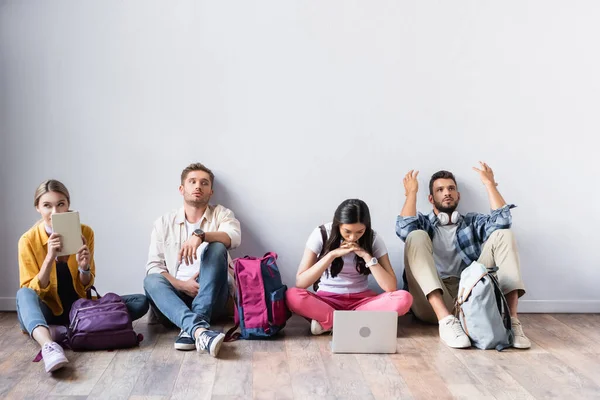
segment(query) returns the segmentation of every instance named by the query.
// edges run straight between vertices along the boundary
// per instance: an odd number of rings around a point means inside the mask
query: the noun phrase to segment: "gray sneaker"
[[[520,322],[517,318],[512,318],[511,321],[512,329],[514,336],[514,340],[513,347],[520,349],[529,349],[531,346],[531,342],[524,334],[522,326]]]
[[[200,333],[196,339],[195,344],[196,348],[198,352],[203,351],[207,351],[211,356],[216,357],[224,340],[225,336],[224,334],[216,331],[207,330]]]

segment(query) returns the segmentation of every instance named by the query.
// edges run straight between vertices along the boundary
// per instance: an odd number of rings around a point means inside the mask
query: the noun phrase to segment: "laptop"
[[[334,311],[332,349],[332,353],[396,353],[397,341],[397,332],[398,316],[397,312],[391,311],[338,311]]]

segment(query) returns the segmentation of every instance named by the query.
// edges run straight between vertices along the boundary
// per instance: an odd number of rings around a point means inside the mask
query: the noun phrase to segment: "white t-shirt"
[[[340,294],[353,293],[359,293],[368,290],[368,276],[359,274],[356,268],[355,257],[355,253],[352,252],[341,258],[344,263],[341,271],[334,279],[329,272],[329,268],[322,274],[319,286],[319,291],[331,292]],[[307,240],[306,247],[312,251],[318,256],[322,250],[323,242],[319,226],[311,234]],[[386,246],[382,238],[373,230],[373,241],[372,245],[373,251],[373,257],[378,258],[382,257],[388,253]],[[332,222],[324,225],[327,233],[327,238],[331,235]]]
[[[464,263],[456,248],[455,241],[456,233],[458,225],[454,224],[445,225],[437,224],[435,227],[435,233],[432,241],[433,249],[433,254],[435,265],[442,279],[450,277],[460,277]]]
[[[207,246],[207,242],[203,242],[198,248],[196,252],[197,257],[191,265],[187,265],[182,261],[177,270],[176,279],[181,280],[187,280],[193,277],[200,269],[201,262],[202,256],[204,251]],[[189,223],[186,219],[185,224],[187,232],[186,238],[190,238],[195,230],[200,228],[200,222],[193,224]]]

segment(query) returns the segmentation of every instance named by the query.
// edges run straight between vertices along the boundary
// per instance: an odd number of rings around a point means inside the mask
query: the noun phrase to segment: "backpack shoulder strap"
[[[325,251],[325,245],[327,241],[327,234],[326,229],[324,225],[320,225],[319,227],[322,239],[322,243],[323,242],[321,251],[318,257],[319,258],[320,258],[324,255]]]
[[[325,245],[327,241],[327,234],[326,229],[324,225],[320,225],[319,227],[322,239],[322,248],[318,256],[318,260],[319,259],[324,255],[325,251]],[[318,279],[313,285],[313,290],[316,292],[318,290],[320,279]]]
[[[512,322],[508,305],[507,301],[500,288],[499,283],[497,279],[493,274],[489,274],[489,278],[491,279],[495,294],[497,300],[499,300],[500,304],[499,310],[501,314],[502,320],[504,327],[509,334],[509,345],[500,345],[496,346],[496,350],[501,351],[506,348],[511,347],[514,342],[514,335],[512,332]]]

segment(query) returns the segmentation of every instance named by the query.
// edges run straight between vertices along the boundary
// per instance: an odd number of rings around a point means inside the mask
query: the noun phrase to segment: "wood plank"
[[[22,334],[20,330],[14,326],[7,328],[0,338],[0,398],[7,396],[16,386],[19,382],[29,371],[38,368],[42,370],[45,374],[43,361],[33,363],[32,361],[40,350],[39,345],[27,335]]]
[[[159,396],[169,397],[171,394],[182,364],[185,352],[179,351],[174,348],[174,342],[176,339],[179,331],[175,329],[166,329],[160,325],[149,325],[149,332],[156,330],[159,334],[158,339],[150,355],[142,368],[135,385],[131,392],[131,396]]]
[[[228,343],[224,343],[217,358],[215,379],[212,389],[213,398],[216,396],[240,396],[244,398],[251,398],[252,394],[252,352],[251,345],[248,341],[240,340],[239,341]],[[198,356],[203,357],[212,357],[206,353]]]
[[[437,326],[410,320],[411,316],[406,316],[400,319],[398,331],[397,348],[397,353],[389,355],[391,361],[397,370],[410,391],[412,398],[417,399],[427,399],[431,398],[444,399],[448,399],[452,398],[450,390],[434,368],[427,363],[427,355],[423,354],[418,341],[429,338],[434,341],[439,341],[437,330]]]
[[[88,399],[93,400],[105,399],[110,400],[128,399],[145,364],[149,358],[158,340],[159,332],[167,332],[163,327],[150,327],[149,325],[136,321],[135,329],[136,333],[142,334],[144,338],[138,347],[127,349],[119,350],[98,381],[93,388]]]
[[[551,315],[533,315],[527,317],[526,321],[527,325],[527,330],[526,334],[533,341],[560,360],[583,376],[587,377],[597,385],[600,385],[600,357],[596,354],[587,352],[594,348],[590,344],[590,339],[582,335],[570,326],[561,322]]]
[[[6,395],[5,399],[38,399],[48,397],[58,382],[58,378],[45,372],[44,364],[43,360],[35,363],[31,361],[35,355],[34,355],[23,363],[24,374],[22,378],[16,383],[11,391]],[[37,354],[36,350],[40,351],[36,343],[31,340],[34,344],[34,350],[30,354],[34,353]],[[67,351],[67,357],[69,356]]]
[[[445,383],[437,373],[426,361],[425,357],[418,352],[412,351],[406,351],[390,355],[391,360],[406,383],[414,399],[451,399],[452,395]]]
[[[33,341],[28,334],[23,334],[17,327],[2,326],[0,329],[0,364],[7,360],[11,359],[15,352],[19,350],[18,344],[22,344],[29,341]]]
[[[285,352],[255,352],[253,354],[253,380],[252,384],[253,390],[253,398],[261,400],[276,399],[293,399],[293,393],[287,355]]]
[[[401,318],[397,343],[399,353],[394,355],[358,355],[332,354],[330,350],[331,336],[311,336],[308,323],[300,318],[292,318],[280,339],[261,341],[241,341],[224,345],[220,359],[193,352],[178,352],[172,347],[178,330],[168,330],[159,325],[148,325],[143,319],[135,322],[135,329],[146,336],[139,348],[110,352],[66,353],[71,362],[69,366],[54,374],[46,374],[42,363],[31,363],[39,349],[35,342],[20,332],[15,313],[0,313],[0,397],[9,399],[44,398],[135,399],[200,398],[209,399],[334,398],[419,399],[423,398],[498,399],[600,399],[600,360],[598,347],[600,315],[556,314],[521,315],[525,333],[533,342],[531,350],[510,349],[502,352],[450,349],[439,341],[437,326],[421,324],[408,317]]]
[[[217,366],[217,359],[207,354],[200,354],[196,351],[190,351],[185,354],[177,379],[174,386],[171,398],[172,400],[205,399],[211,399],[213,386],[215,381]],[[236,377],[231,377],[232,381]]]
[[[310,328],[307,322],[303,320],[301,325],[292,321],[289,328],[286,328],[285,343],[294,399],[334,399],[336,398],[327,375],[320,351],[320,343],[326,346],[331,339],[331,336],[310,336]]]
[[[596,399],[600,398],[600,387],[555,357],[551,354],[541,354],[521,352],[520,354],[515,354],[509,362],[502,367],[523,387],[537,398],[542,399],[565,399],[569,398],[578,399]]]
[[[11,328],[19,328],[20,330],[20,325],[18,319],[17,313],[15,312],[1,312],[0,315],[0,327]]]
[[[60,380],[49,394],[56,395],[71,396],[75,395],[86,396],[90,394],[93,388],[117,353],[113,351],[94,351],[92,352],[70,352],[67,356],[69,359],[69,364],[61,370],[57,371],[54,375],[59,376]]]
[[[471,374],[477,378],[491,395],[500,400],[530,400],[534,398],[520,383],[491,357],[485,354],[491,351],[472,349],[466,349],[458,352],[454,355],[464,364]]]
[[[441,342],[438,338],[426,340],[415,338],[415,342],[419,343],[418,348],[424,356],[425,361],[429,367],[433,369],[441,379],[445,382],[448,389],[454,398],[467,399],[493,399],[495,398],[485,387],[481,382],[461,361],[457,356],[460,353],[466,351],[476,351],[468,349],[451,349]]]
[[[413,399],[407,384],[401,376],[388,355],[378,354],[359,354],[355,356],[365,381],[369,387],[374,398],[379,400],[396,399]]]
[[[592,342],[586,352],[591,353],[600,354],[600,314],[553,314],[552,317],[566,325],[570,328],[589,339]],[[571,341],[573,338],[565,338],[565,340]]]
[[[320,347],[321,356],[334,396],[340,399],[374,399],[373,395],[368,385],[365,381],[364,377],[354,354],[332,354],[328,341],[325,345]]]
[[[570,324],[562,322],[561,319],[547,314],[531,314],[520,317],[523,327],[525,335],[529,337],[529,331],[533,329],[537,329],[539,334],[540,330],[560,341],[560,348],[568,348],[573,351],[578,352],[594,352],[600,349],[597,342],[575,329],[571,328]],[[541,347],[545,348],[550,344],[546,342],[546,346]],[[583,325],[576,325],[581,328]],[[596,329],[600,330],[600,326]],[[552,348],[556,348],[555,344]]]
[[[270,353],[280,353],[286,351],[285,342],[285,337],[282,335],[275,338],[266,340],[256,340],[250,341],[251,347],[253,352]]]

